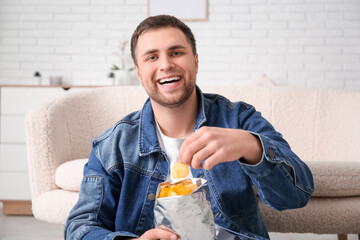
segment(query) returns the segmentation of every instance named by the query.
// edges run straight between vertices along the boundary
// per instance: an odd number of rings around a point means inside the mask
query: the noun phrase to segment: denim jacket
[[[156,129],[151,103],[148,99],[141,110],[128,115],[121,120],[103,134],[92,141],[93,148],[88,161],[84,168],[84,177],[82,182],[78,201],[69,214],[65,228],[65,239],[69,240],[88,239],[104,239],[108,240],[119,239],[123,237],[138,237],[148,230],[154,227],[154,203],[158,184],[165,181],[170,171],[166,154],[161,149],[157,138]],[[231,162],[225,162],[217,165],[208,171],[201,169],[191,169],[193,176],[197,178],[205,178],[208,182],[211,198],[211,205],[216,223],[230,232],[237,235],[239,239],[269,239],[268,233],[261,217],[253,184],[257,187],[260,198],[268,205],[277,210],[281,210],[302,207],[306,205],[313,191],[313,178],[309,169],[291,150],[288,144],[269,122],[262,117],[252,106],[243,102],[231,102],[222,96],[215,94],[203,94],[197,87],[198,109],[199,109],[194,131],[203,126],[211,126],[244,129],[257,136],[261,143],[263,150],[262,160],[256,165],[248,165],[239,160]]]

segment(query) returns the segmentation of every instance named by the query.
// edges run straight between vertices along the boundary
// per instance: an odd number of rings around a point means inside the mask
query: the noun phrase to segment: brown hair
[[[180,29],[185,35],[191,46],[193,54],[195,55],[197,53],[196,48],[196,41],[192,32],[190,28],[180,20],[177,18],[173,16],[167,15],[159,15],[155,16],[152,16],[147,18],[141,22],[135,30],[132,36],[131,41],[131,54],[134,62],[137,66],[137,60],[135,54],[139,36],[143,33],[151,29],[157,29],[167,27],[172,27]]]

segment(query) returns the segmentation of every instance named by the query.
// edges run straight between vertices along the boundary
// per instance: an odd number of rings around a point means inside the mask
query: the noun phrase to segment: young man
[[[290,149],[287,143],[277,131],[251,106],[241,102],[233,103],[221,96],[213,94],[203,94],[196,85],[196,77],[199,63],[194,36],[189,28],[182,22],[171,16],[161,15],[145,19],[136,29],[131,39],[131,49],[138,77],[149,96],[142,109],[125,117],[101,136],[93,140],[93,150],[85,167],[79,199],[69,215],[65,230],[66,239],[179,239],[172,231],[164,228],[154,228],[154,199],[158,184],[169,179],[171,167],[177,160],[192,167],[189,176],[207,179],[211,195],[211,204],[219,236],[227,230],[236,235],[233,239],[268,239],[268,234],[261,217],[252,185],[257,185],[259,195],[265,203],[278,210],[302,207],[306,205],[313,191],[313,182],[310,170]]]

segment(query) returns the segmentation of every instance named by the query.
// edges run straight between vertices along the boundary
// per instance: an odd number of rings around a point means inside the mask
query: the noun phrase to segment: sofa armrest
[[[25,123],[28,155],[28,160],[31,192],[33,201],[43,193],[51,190],[58,189],[55,183],[55,176],[56,168],[63,163],[75,159],[88,158],[91,151],[91,140],[112,126],[126,114],[130,112],[141,108],[142,105],[147,97],[146,93],[141,86],[123,86],[121,87],[111,87],[97,88],[72,92],[63,94],[47,102],[36,106],[30,109],[27,114]]]
[[[69,155],[70,151],[70,133],[68,130],[68,121],[66,121],[66,116],[57,105],[56,101],[36,106],[28,111],[25,122],[28,161],[30,181],[31,193],[33,200],[43,193],[57,188],[55,184],[55,179],[54,177],[56,169],[60,164],[70,159]]]

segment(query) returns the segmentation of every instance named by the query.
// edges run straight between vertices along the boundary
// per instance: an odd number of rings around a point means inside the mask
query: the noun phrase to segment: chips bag
[[[184,179],[173,182],[166,182],[159,184],[154,212],[155,218],[155,228],[162,225],[171,229],[183,240],[192,240],[197,239],[208,240],[212,240],[216,239],[214,226],[215,226],[213,213],[212,213],[210,201],[210,193],[205,179],[189,178]]]

